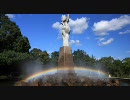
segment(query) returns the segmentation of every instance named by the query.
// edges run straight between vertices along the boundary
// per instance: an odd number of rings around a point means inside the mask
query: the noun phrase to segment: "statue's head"
[[[65,19],[68,18],[64,15],[62,15],[62,20],[63,22],[67,20]]]

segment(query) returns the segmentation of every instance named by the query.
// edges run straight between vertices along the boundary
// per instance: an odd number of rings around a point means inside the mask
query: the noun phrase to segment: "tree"
[[[35,48],[33,48],[30,52],[30,53],[34,58],[35,59],[39,58],[42,53],[42,50]]]
[[[28,53],[29,53],[29,49],[31,48],[29,41],[27,37],[23,36],[20,30],[20,29],[16,23],[12,21],[4,14],[0,14],[0,73],[6,74],[10,74],[12,71],[12,73],[16,72],[20,72],[19,69],[20,68],[19,64],[22,63],[31,57]]]
[[[85,66],[86,62],[86,59],[87,55],[85,51],[78,49],[78,50],[73,52],[74,65],[75,64],[77,66]]]
[[[48,53],[46,52],[48,51],[43,51],[41,55],[40,56],[42,64],[45,65],[49,63],[50,62],[50,58]]]
[[[29,52],[29,50],[31,47],[27,37],[24,37],[21,32],[19,27],[17,26],[15,22],[13,22],[4,14],[0,14],[0,45],[1,49],[0,47],[0,52],[2,52],[6,50],[6,51],[11,50],[13,50],[17,52],[21,52],[26,53],[24,52]]]
[[[29,52],[30,45],[29,42],[28,38],[24,36],[25,37],[19,36],[21,37],[18,37],[16,41],[17,41],[19,42],[14,42],[14,49],[16,52],[20,52],[24,53],[25,52]]]
[[[126,77],[130,77],[130,58],[126,57],[128,58],[123,59],[122,62],[122,70],[124,73],[125,78]]]
[[[58,66],[59,53],[60,52],[55,51],[51,53],[51,62],[54,66]]]
[[[104,70],[108,70],[109,73],[111,70],[112,65],[114,61],[114,58],[110,56],[108,57],[102,57],[99,61],[99,62]]]
[[[92,56],[91,58],[88,54],[86,57],[86,64],[87,66],[93,68],[91,67],[97,68],[94,66],[96,63],[96,59],[92,54]]]
[[[30,52],[31,55],[33,56],[34,60],[40,60],[41,64],[45,65],[45,64],[49,63],[50,59],[49,54],[48,55],[47,51],[43,51],[39,49],[35,48],[33,48]]]
[[[0,53],[0,73],[6,75],[13,73],[17,73],[15,72],[20,73],[21,73],[20,68],[21,70],[20,66],[21,67],[20,65],[26,61],[32,58],[31,57],[28,53],[15,52],[15,51],[8,50],[10,51],[5,51],[2,53]]]
[[[113,64],[110,68],[111,71],[110,71],[113,76],[118,77],[122,77],[123,76],[122,69],[122,62],[119,60],[114,60]]]

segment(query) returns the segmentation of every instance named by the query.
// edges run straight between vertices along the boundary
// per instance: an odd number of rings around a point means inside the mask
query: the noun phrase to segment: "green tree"
[[[54,66],[58,66],[59,53],[60,52],[55,51],[51,53],[51,62]]]
[[[111,71],[110,71],[113,76],[118,77],[122,77],[123,76],[122,69],[122,62],[119,60],[114,60],[113,64],[110,68]]]
[[[112,64],[113,66],[114,58],[110,56],[108,57],[102,57],[99,61],[99,62],[104,70],[108,70],[109,73],[111,70]]]
[[[16,23],[11,21],[5,14],[0,14],[0,45],[1,49],[0,47],[0,52],[2,52],[6,50],[6,51],[11,50],[13,50],[17,52],[24,52],[22,53],[26,52],[29,52],[29,50],[31,47],[27,37],[24,37],[21,32],[20,29]]]
[[[0,73],[9,74],[12,72],[13,73],[17,71],[18,72],[21,70],[17,70],[20,68],[19,64],[22,63],[28,59],[30,59],[31,56],[29,54],[29,50],[31,47],[29,41],[27,37],[23,36],[20,30],[20,29],[16,23],[10,20],[6,14],[0,14],[0,70],[1,68]]]
[[[48,51],[43,51],[42,54],[40,54],[41,61],[43,65],[45,65],[49,63],[50,61],[50,57],[48,53],[46,52]]]
[[[96,60],[94,56],[93,57],[93,54],[91,58],[84,50],[77,49],[79,50],[73,52],[73,56],[75,65],[78,66],[82,66],[93,67]]]
[[[74,65],[75,64],[77,66],[85,66],[86,64],[86,58],[88,57],[85,51],[78,49],[78,50],[73,52]]]
[[[33,48],[30,52],[30,53],[34,58],[35,59],[39,58],[42,53],[42,50],[35,48]]]
[[[40,60],[40,62],[44,65],[50,62],[50,58],[48,53],[46,52],[48,51],[43,51],[39,49],[35,48],[33,48],[30,52],[30,53],[33,57],[35,60]]]
[[[123,59],[122,62],[122,70],[124,74],[125,77],[130,77],[130,58],[126,57],[128,58]]]
[[[20,74],[21,73],[20,68],[21,70],[20,66],[21,67],[20,65],[30,59],[31,59],[31,56],[27,53],[16,52],[14,51],[8,50],[10,51],[5,51],[2,53],[0,53],[0,73],[6,75],[13,73],[17,73],[16,72]]]
[[[86,57],[86,64],[87,66],[93,68],[97,68],[94,66],[96,63],[96,59],[92,54],[92,56],[91,58],[88,54]]]

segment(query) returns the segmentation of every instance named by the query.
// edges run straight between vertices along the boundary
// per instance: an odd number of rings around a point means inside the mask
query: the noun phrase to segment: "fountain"
[[[68,24],[69,22],[70,15],[68,14],[67,18],[64,14],[62,17],[62,35],[63,43],[63,47],[60,48],[60,50],[58,62],[58,68],[57,69],[58,73],[60,73],[65,74],[63,73],[68,74],[75,74],[74,69],[74,65],[72,51],[71,47],[69,45],[69,40],[70,32],[70,28]],[[66,68],[69,70],[65,71],[61,71],[60,68]]]
[[[63,47],[60,48],[58,63],[58,67],[57,68],[53,68],[48,70],[44,70],[29,76],[29,77],[20,81],[16,82],[15,86],[120,86],[120,84],[119,80],[115,79],[114,79],[107,73],[100,70],[97,70],[84,67],[78,67],[74,66],[72,51],[71,47],[69,46],[69,42],[70,28],[68,24],[69,22],[70,15],[68,13],[67,18],[64,14],[62,17],[62,31]]]

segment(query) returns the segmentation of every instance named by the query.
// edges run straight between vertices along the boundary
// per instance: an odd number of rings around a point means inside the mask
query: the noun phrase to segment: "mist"
[[[41,64],[43,63],[38,59],[37,60],[33,60],[24,62],[21,66],[21,70],[25,77],[27,77],[36,73],[46,70],[48,70],[55,67],[56,66],[52,66],[54,65],[49,63],[45,65]]]

